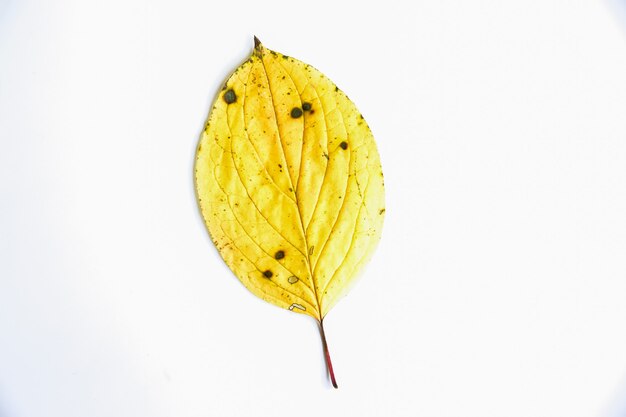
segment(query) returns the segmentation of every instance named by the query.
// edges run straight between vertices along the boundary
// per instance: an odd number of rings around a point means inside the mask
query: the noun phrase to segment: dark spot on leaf
[[[223,96],[224,101],[228,104],[232,104],[232,103],[236,102],[237,97],[233,89],[230,89],[226,91]]]
[[[295,107],[291,110],[291,114],[290,112],[292,118],[297,118],[301,117],[303,113],[301,108]]]
[[[385,208],[379,210],[379,215],[381,215],[385,212]]]
[[[315,246],[314,245],[309,248],[309,252],[308,253],[310,257],[313,254]]]
[[[339,90],[337,86],[335,88],[335,92],[338,92]]]
[[[285,256],[285,252],[282,250],[280,250],[275,253],[275,259],[279,260],[284,258]]]
[[[263,272],[264,277],[268,278],[268,279],[272,277],[273,275],[272,271],[268,270],[267,270]]]
[[[348,147],[348,145],[346,141],[342,141],[339,146],[344,150],[346,150]]]
[[[302,106],[302,110],[306,111],[310,111],[312,107],[311,103],[305,102]]]

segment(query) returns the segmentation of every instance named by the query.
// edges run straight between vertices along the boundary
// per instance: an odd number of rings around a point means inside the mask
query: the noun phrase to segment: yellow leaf
[[[225,262],[245,286],[258,297],[288,310],[312,316],[319,322],[326,359],[333,384],[336,388],[323,328],[323,319],[348,288],[371,255],[379,239],[385,212],[383,178],[378,152],[370,129],[352,101],[323,74],[308,64],[265,48],[255,39],[255,48],[250,58],[235,70],[216,99],[198,147],[195,169],[196,188],[200,209],[213,240]]]

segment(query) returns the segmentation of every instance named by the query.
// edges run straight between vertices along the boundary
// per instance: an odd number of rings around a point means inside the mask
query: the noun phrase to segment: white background
[[[626,1],[462,1],[378,2],[377,7],[337,1],[101,2],[0,0],[0,417],[199,416],[487,416],[528,417],[625,416],[626,407]],[[358,105],[377,138],[387,183],[387,218],[380,246],[357,286],[327,317],[326,328],[340,389],[332,390],[326,377],[316,322],[270,305],[249,294],[224,265],[208,237],[195,202],[192,174],[195,146],[214,96],[229,72],[250,54],[254,33],[268,47],[309,62],[332,78]]]

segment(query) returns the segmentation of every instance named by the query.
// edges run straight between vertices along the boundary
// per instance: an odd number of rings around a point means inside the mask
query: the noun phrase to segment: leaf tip
[[[255,36],[254,37],[254,49],[252,55],[253,55],[259,58],[262,58],[265,49],[262,44],[260,40]]]

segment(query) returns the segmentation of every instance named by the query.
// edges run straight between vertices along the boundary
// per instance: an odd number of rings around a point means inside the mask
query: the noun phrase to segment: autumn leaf
[[[385,211],[383,176],[375,141],[366,122],[352,101],[326,76],[308,64],[265,48],[255,37],[255,47],[249,59],[239,66],[228,79],[213,106],[197,150],[195,177],[198,202],[210,235],[224,260],[241,282],[253,293],[266,301],[294,312],[309,315],[318,321],[327,365],[333,386],[337,387],[324,333],[323,319],[335,304],[348,290],[379,241]]]

